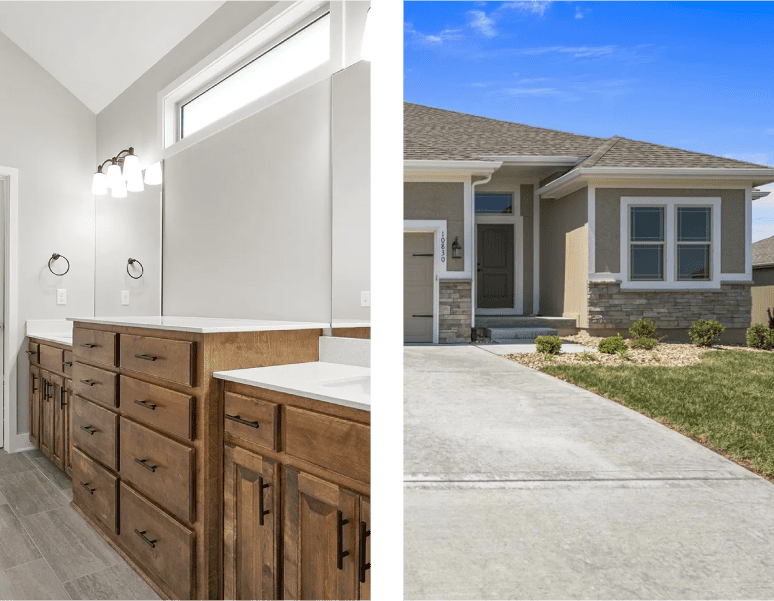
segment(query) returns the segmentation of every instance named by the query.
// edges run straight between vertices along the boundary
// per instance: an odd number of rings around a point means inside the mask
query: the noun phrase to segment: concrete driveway
[[[613,402],[517,364],[476,346],[406,347],[404,351],[404,445],[405,471],[404,594],[406,599],[594,598],[599,599],[774,598],[774,485],[671,430]]]

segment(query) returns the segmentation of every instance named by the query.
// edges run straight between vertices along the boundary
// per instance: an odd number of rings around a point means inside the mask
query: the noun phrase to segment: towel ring
[[[141,262],[138,260],[131,258],[128,259],[127,268],[127,272],[130,277],[135,280],[139,279],[143,276],[144,272],[144,268]],[[141,271],[140,275],[135,277],[131,274],[129,270],[129,266],[135,264],[133,263],[137,263],[140,265]]]
[[[62,255],[54,252],[48,262],[48,267],[51,272],[56,276],[62,276],[68,273],[70,268],[70,264],[68,259]],[[67,269],[62,273],[55,273],[51,266],[51,262],[60,259],[60,258],[64,259],[67,263]]]

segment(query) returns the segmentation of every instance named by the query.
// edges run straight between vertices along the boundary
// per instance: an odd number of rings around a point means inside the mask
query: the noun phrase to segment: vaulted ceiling
[[[99,112],[218,9],[224,2],[218,1],[28,1],[0,1],[0,30],[95,113]]]

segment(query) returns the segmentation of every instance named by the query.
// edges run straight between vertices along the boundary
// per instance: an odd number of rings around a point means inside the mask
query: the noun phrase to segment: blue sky
[[[601,137],[616,135],[774,166],[774,42],[774,2],[549,2],[530,0],[521,2],[468,2],[408,1],[404,3],[404,97],[407,101],[522,123]],[[771,196],[753,203],[753,241],[774,235],[774,184]]]

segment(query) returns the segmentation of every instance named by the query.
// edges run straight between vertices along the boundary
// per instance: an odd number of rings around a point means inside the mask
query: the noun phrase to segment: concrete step
[[[510,316],[476,315],[476,325],[480,327],[513,328],[527,327],[533,328],[572,329],[577,327],[576,318],[533,316]]]
[[[507,341],[516,340],[520,341],[529,340],[533,340],[539,336],[544,336],[557,335],[557,330],[552,328],[538,327],[487,327],[486,330],[487,335],[492,341],[500,343],[507,343]]]

